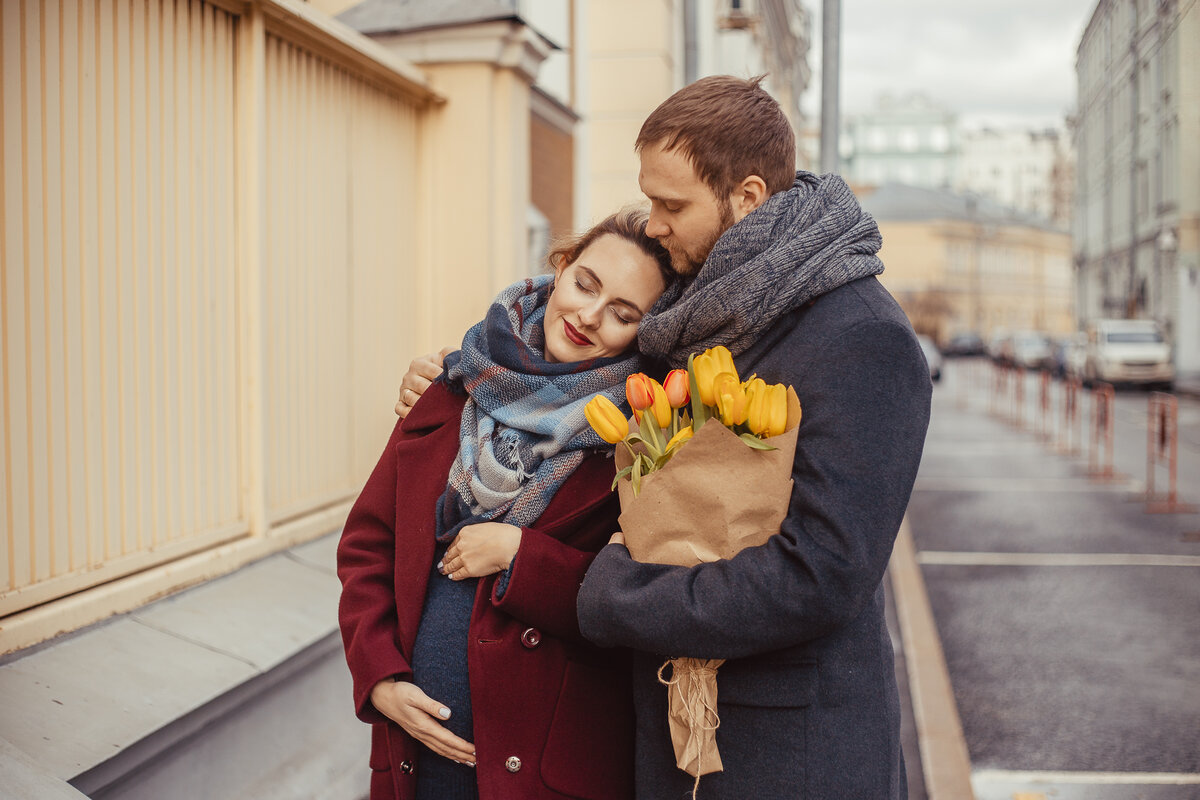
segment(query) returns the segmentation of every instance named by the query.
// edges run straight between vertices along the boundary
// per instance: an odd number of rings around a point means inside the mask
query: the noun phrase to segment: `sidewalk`
[[[1020,431],[989,413],[990,387],[984,382],[961,394],[955,383],[958,364],[953,361],[935,392],[933,419],[918,480],[889,573],[895,592],[927,796],[931,800],[1134,800],[1193,800],[1200,795],[1200,692],[1200,640],[1182,632],[1194,629],[1200,594],[1200,542],[1188,534],[1200,529],[1200,514],[1146,514],[1130,483],[1100,483],[1089,479],[1083,463],[1055,453],[1031,431]],[[1200,381],[1184,380],[1177,387],[1177,395],[1200,394]],[[911,632],[923,624],[933,632],[923,640]]]

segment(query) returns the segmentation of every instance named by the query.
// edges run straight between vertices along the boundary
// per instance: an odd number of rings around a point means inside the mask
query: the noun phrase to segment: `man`
[[[667,694],[656,673],[667,656],[727,659],[718,675],[718,745],[725,770],[702,776],[698,798],[898,799],[908,796],[899,738],[899,706],[881,581],[912,489],[928,423],[931,386],[928,370],[908,320],[878,280],[880,232],[839,177],[794,172],[794,134],[776,102],[754,81],[722,76],[702,79],[673,94],[644,123],[635,146],[640,158],[639,184],[651,203],[649,231],[670,251],[674,269],[691,280],[674,306],[642,320],[638,347],[670,367],[683,366],[689,354],[721,343],[731,349],[739,373],[794,386],[804,410],[795,457],[790,509],[778,535],[727,560],[686,568],[633,562],[618,533],[592,564],[579,593],[578,610],[582,633],[597,644],[635,649],[635,699],[638,710],[636,780],[639,799],[679,798],[691,793],[694,779],[677,768],[667,725]]]

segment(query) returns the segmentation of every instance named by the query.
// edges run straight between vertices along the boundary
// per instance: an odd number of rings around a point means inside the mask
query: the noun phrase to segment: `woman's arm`
[[[337,549],[337,572],[343,586],[339,606],[339,619],[347,661],[351,673],[357,714],[364,722],[381,723],[386,719],[371,703],[371,693],[377,684],[394,676],[407,676],[411,668],[398,647],[395,634],[398,628],[394,581],[395,561],[395,489],[397,480],[394,448],[401,434],[398,422],[383,454],[348,517]]]

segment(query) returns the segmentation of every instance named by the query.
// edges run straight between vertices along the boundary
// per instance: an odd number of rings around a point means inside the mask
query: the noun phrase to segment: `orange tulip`
[[[652,379],[642,373],[634,373],[627,378],[626,385],[626,395],[629,403],[634,412],[635,419],[640,422],[642,411],[653,406],[653,396]]]
[[[663,384],[669,405],[675,409],[681,408],[687,405],[690,399],[688,375],[685,369],[673,369],[667,375]]]
[[[602,439],[611,444],[616,444],[624,439],[628,434],[628,422],[624,415],[614,403],[603,395],[597,395],[585,405],[585,417],[591,426]]]

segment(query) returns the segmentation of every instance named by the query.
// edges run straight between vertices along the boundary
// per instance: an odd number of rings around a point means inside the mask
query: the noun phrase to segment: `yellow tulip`
[[[615,444],[623,440],[628,434],[628,422],[624,415],[614,403],[603,395],[597,395],[585,405],[585,417],[591,426],[602,439],[611,444]]]
[[[713,380],[720,371],[716,366],[715,360],[711,355],[710,350],[695,356],[692,362],[692,368],[700,400],[703,405],[711,407],[716,404],[713,388]]]
[[[667,443],[664,452],[668,452],[678,445],[680,445],[693,437],[693,427],[690,425],[679,430]]]
[[[714,380],[714,386],[713,390],[717,400],[717,406],[722,423],[727,427],[731,427],[745,423],[748,409],[748,398],[735,373],[721,372]]]
[[[766,429],[766,437],[780,436],[786,429],[788,406],[787,389],[781,384],[775,384],[767,387],[767,400],[766,404],[768,421]]]
[[[733,361],[732,355],[727,347],[719,345],[711,348],[707,351],[713,359],[717,368],[718,373],[725,372],[732,373],[736,378],[738,374]]]
[[[752,433],[760,436],[764,434],[768,428],[769,422],[768,397],[768,387],[762,379],[753,378],[745,388],[748,399],[748,405],[746,423]]]
[[[670,425],[672,416],[672,409],[665,391],[664,387],[652,378],[648,378],[652,388],[652,392],[653,402],[649,409],[657,422],[660,429],[665,429]]]

